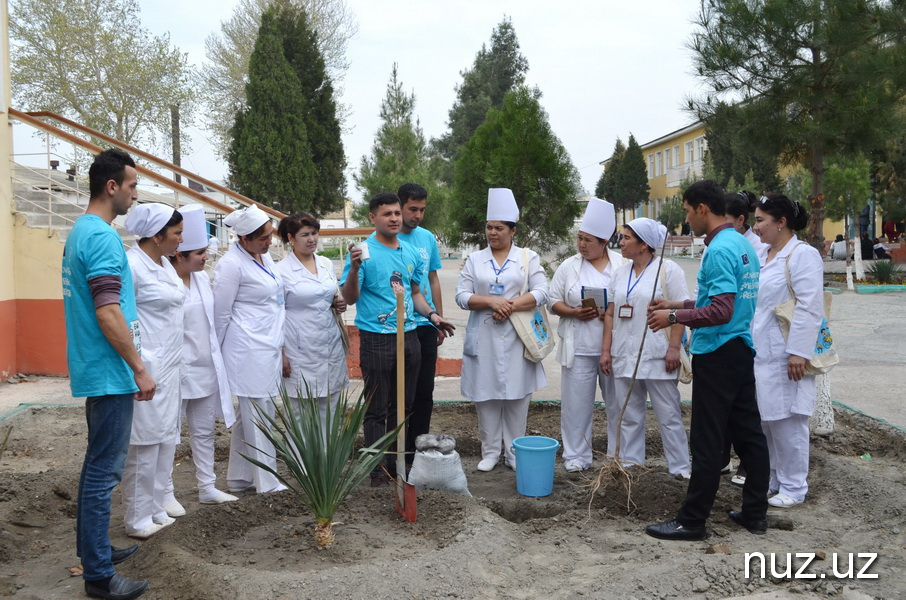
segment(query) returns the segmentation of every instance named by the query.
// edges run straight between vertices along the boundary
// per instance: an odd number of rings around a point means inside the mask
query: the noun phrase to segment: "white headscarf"
[[[223,221],[224,225],[231,227],[239,236],[244,236],[253,232],[270,220],[270,216],[261,209],[255,203],[243,209],[234,211],[225,217]]]
[[[667,229],[663,224],[645,217],[632,220],[627,225],[640,239],[653,249],[660,249],[664,244],[666,239]]]
[[[163,229],[173,216],[175,211],[173,207],[162,203],[144,203],[137,206],[130,211],[125,221],[125,227],[128,232],[141,238],[151,238]]]

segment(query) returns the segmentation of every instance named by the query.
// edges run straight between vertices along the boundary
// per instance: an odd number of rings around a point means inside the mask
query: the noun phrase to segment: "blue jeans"
[[[111,546],[109,538],[109,527],[112,491],[121,482],[131,433],[134,395],[130,394],[87,397],[85,406],[88,429],[88,443],[79,482],[77,518],[77,553],[83,564],[83,576],[86,581],[94,581],[111,577],[116,574],[111,559]]]

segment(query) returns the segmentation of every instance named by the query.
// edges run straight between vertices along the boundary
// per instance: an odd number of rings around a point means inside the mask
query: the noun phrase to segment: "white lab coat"
[[[232,245],[219,261],[215,269],[214,292],[214,327],[221,349],[232,393],[237,396],[252,398],[269,398],[278,396],[282,359],[281,353],[284,337],[284,289],[282,278],[269,254],[263,254],[264,268],[237,243]]]
[[[277,271],[282,275],[286,293],[286,313],[284,351],[289,360],[292,372],[290,377],[282,379],[287,389],[294,397],[306,397],[306,384],[315,397],[322,398],[338,392],[347,387],[349,382],[346,358],[339,328],[333,316],[332,305],[338,291],[337,282],[331,261],[324,257],[316,256],[317,274],[312,273],[291,253],[277,265]]]
[[[548,304],[548,310],[552,312],[554,304],[560,300],[571,306],[576,306],[567,301],[567,296],[573,288],[583,285],[579,280],[580,270],[583,260],[580,254],[576,254],[563,262],[555,272],[550,285]],[[560,342],[557,346],[556,355],[557,361],[567,368],[572,368],[575,354],[575,319],[560,317],[557,329]],[[608,248],[606,251],[610,262],[609,270],[611,274],[620,266],[628,262],[620,253]]]
[[[467,325],[464,343],[461,388],[462,395],[476,402],[488,400],[521,400],[547,383],[542,364],[524,359],[524,347],[510,321],[495,323],[489,310],[471,310]],[[522,249],[512,245],[508,257],[509,262],[499,276],[499,282],[504,285],[503,297],[511,299],[521,296],[526,267],[529,273],[527,290],[536,298],[536,306],[546,303],[548,298],[548,284],[537,253],[528,250],[529,264],[523,266]],[[462,270],[456,290],[455,302],[464,310],[469,310],[468,302],[473,294],[489,296],[489,287],[497,278],[492,264],[493,256],[490,247],[469,255]]]
[[[613,377],[632,378],[643,334],[647,326],[647,307],[652,298],[652,289],[661,259],[656,257],[645,269],[636,285],[636,275],[630,262],[618,268],[614,274],[608,292],[614,310],[611,352]],[[678,371],[667,373],[665,359],[669,342],[662,331],[656,333],[649,330],[645,336],[644,347],[636,379],[676,379]],[[674,261],[664,260],[663,270],[658,280],[654,298],[663,298],[663,288],[661,278],[666,277],[666,288],[670,300],[685,300],[689,298],[684,273]],[[619,318],[620,307],[628,303],[632,308],[632,318]],[[627,299],[627,289],[631,272],[633,289]]]
[[[134,401],[133,420],[130,445],[153,445],[177,440],[180,408],[180,365],[182,358],[183,330],[183,307],[185,288],[168,259],[164,257],[160,264],[155,263],[136,243],[127,253],[134,285],[141,340],[141,354],[143,362],[157,387],[152,401]]]
[[[768,244],[763,243],[758,235],[754,232],[753,228],[750,227],[745,231],[744,236],[752,245],[756,252],[756,254],[762,262],[765,258],[770,248]]]
[[[205,271],[190,273],[192,290],[186,290],[186,311],[189,310],[189,302],[199,296],[203,315],[196,313],[205,320],[190,319],[187,311],[184,321],[183,371],[181,379],[181,396],[185,399],[194,399],[207,397],[211,392],[205,393],[195,385],[192,369],[185,366],[198,362],[198,354],[207,353],[212,361],[218,401],[215,405],[215,416],[223,419],[227,427],[232,427],[236,419],[229,383],[220,347],[214,327],[214,298],[209,275]]]
[[[786,418],[794,414],[809,416],[813,412],[816,392],[815,376],[807,375],[797,382],[789,379],[787,373],[788,360],[790,353],[810,360],[813,355],[823,315],[823,261],[817,250],[806,244],[796,247],[801,242],[794,236],[769,263],[762,264],[756,308],[752,323],[752,331],[756,354],[754,367],[757,387],[757,397],[762,420],[769,421]],[[787,258],[795,248],[789,263],[791,280],[798,301],[788,338],[785,342],[773,309],[790,298],[785,272]]]

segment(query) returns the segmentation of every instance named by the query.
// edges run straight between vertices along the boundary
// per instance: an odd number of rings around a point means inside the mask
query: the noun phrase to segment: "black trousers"
[[[413,461],[415,449],[415,439],[420,435],[429,433],[433,406],[433,395],[435,384],[436,367],[438,351],[437,343],[438,337],[437,329],[429,325],[417,327],[416,331],[420,347],[420,354],[421,360],[416,381],[412,407],[408,417],[406,444],[406,464],[411,465]]]
[[[764,519],[767,511],[767,497],[770,473],[768,450],[757,405],[752,350],[739,338],[735,338],[713,352],[693,356],[693,373],[692,412],[690,434],[690,446],[692,457],[692,473],[685,499],[676,519],[686,527],[703,527],[711,511],[720,481],[720,470],[727,464],[724,456],[725,436],[729,435],[733,446],[748,471],[742,497],[742,512],[747,519]]]
[[[396,403],[397,392],[396,377],[397,354],[396,347],[397,334],[379,334],[360,330],[360,363],[363,375],[365,398],[370,400],[364,420],[364,443],[368,447],[396,427],[397,414]],[[405,389],[406,414],[410,412],[413,402],[421,358],[419,341],[415,330],[404,333]],[[396,455],[387,454],[383,464],[393,476],[396,472]],[[372,473],[373,478],[382,472],[378,466]]]

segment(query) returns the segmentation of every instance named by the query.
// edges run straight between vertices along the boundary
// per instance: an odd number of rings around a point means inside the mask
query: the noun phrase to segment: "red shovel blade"
[[[402,476],[398,476],[396,482],[394,493],[396,509],[399,514],[407,521],[413,523],[417,521],[416,496],[416,489],[412,484],[406,483]]]

